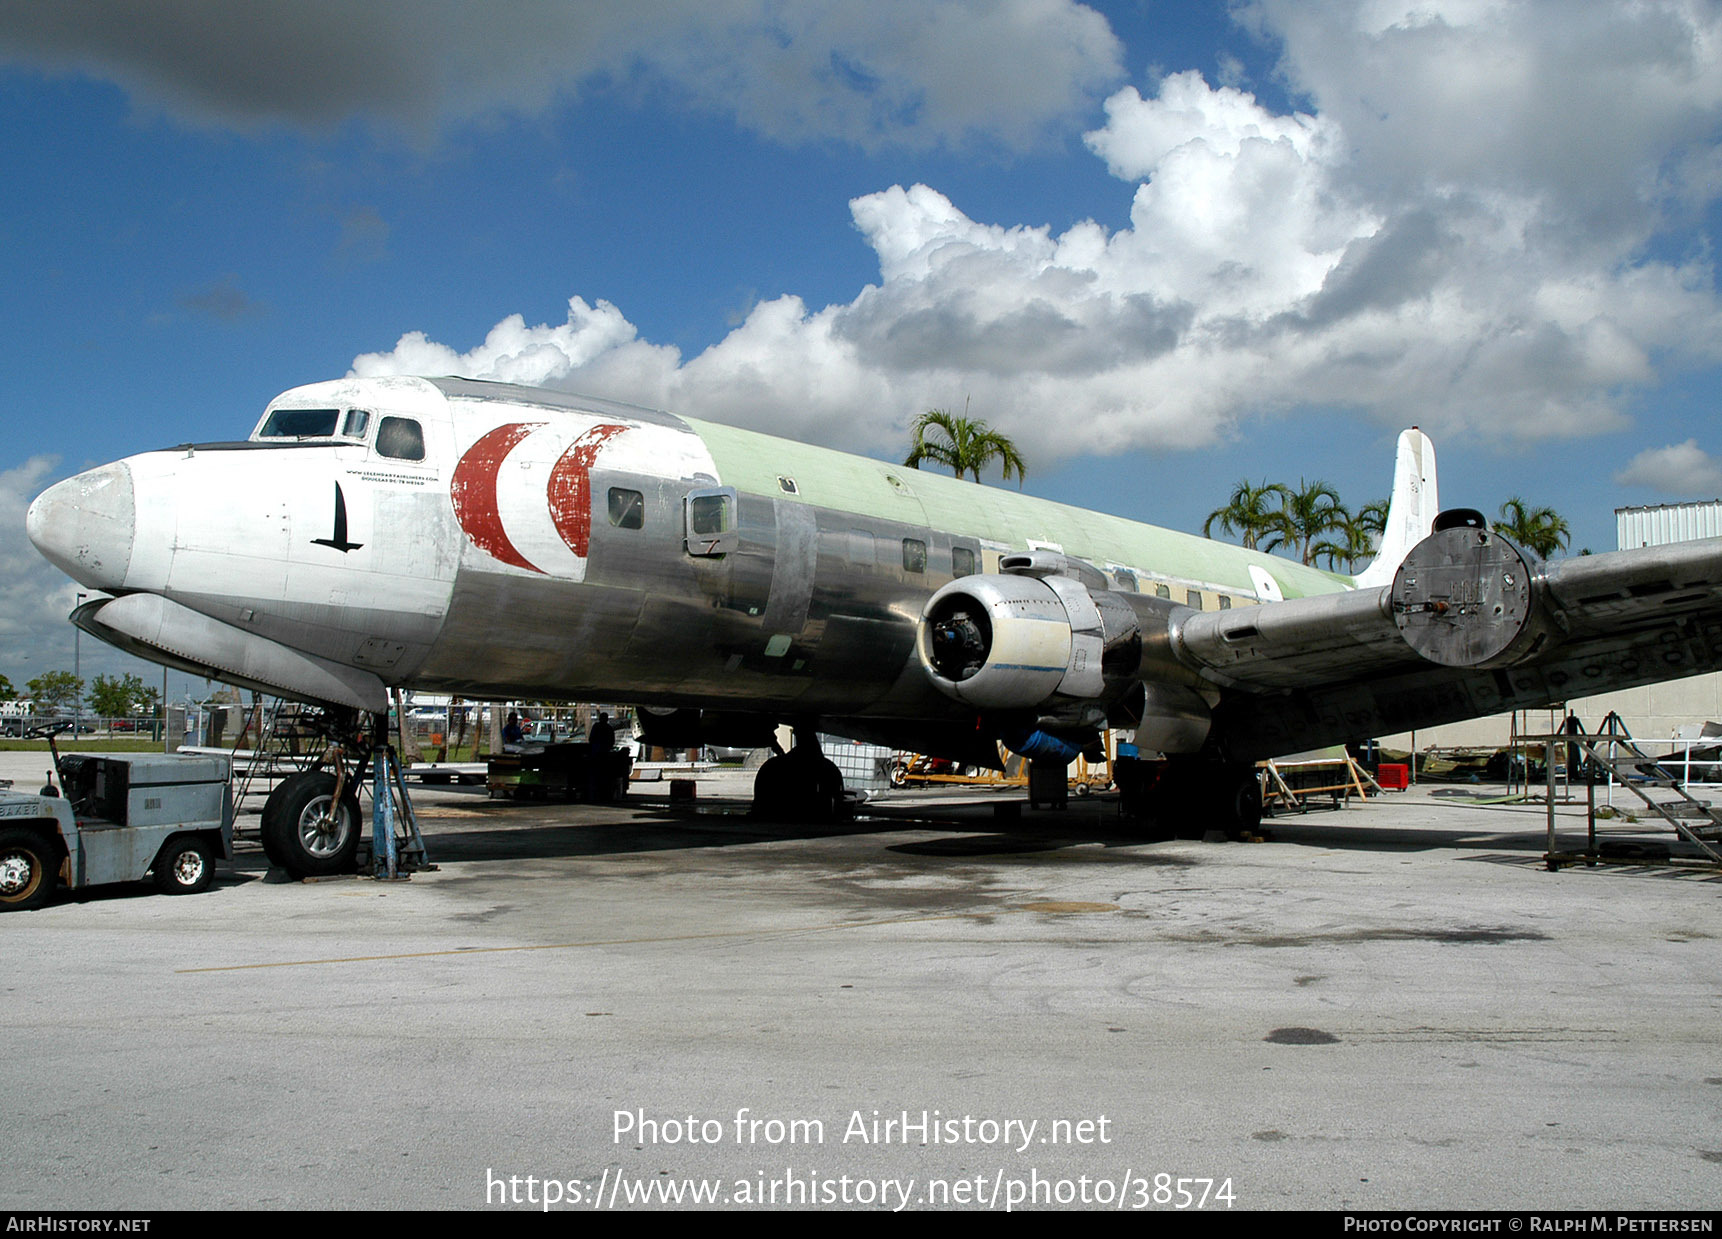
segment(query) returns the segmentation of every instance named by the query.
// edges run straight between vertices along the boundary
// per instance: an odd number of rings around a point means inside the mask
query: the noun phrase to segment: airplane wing
[[[1481,527],[1480,520],[1438,530],[1411,552],[1390,585],[1223,612],[1189,612],[1174,620],[1169,640],[1175,657],[1220,693],[1208,739],[1230,759],[1251,760],[1374,734],[1382,735],[1722,669],[1722,538],[1544,562]]]

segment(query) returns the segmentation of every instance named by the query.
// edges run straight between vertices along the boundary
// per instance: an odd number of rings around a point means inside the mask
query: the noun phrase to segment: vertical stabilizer
[[[1394,482],[1385,529],[1375,559],[1355,578],[1359,589],[1390,584],[1397,569],[1411,549],[1430,534],[1433,521],[1439,510],[1435,454],[1432,442],[1416,426],[1401,432],[1398,440]]]

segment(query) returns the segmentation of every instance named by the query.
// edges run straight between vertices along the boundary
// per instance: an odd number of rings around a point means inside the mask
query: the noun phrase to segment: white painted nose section
[[[136,503],[131,469],[125,462],[113,462],[51,486],[30,505],[26,518],[27,534],[40,553],[80,584],[106,592],[123,588],[133,551],[136,528]]]

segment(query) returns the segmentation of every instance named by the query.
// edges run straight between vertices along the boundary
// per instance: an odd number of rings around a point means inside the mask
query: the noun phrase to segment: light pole
[[[74,721],[73,741],[75,745],[81,728],[81,702],[82,694],[81,671],[81,629],[74,626]],[[77,592],[75,600],[75,610],[80,607],[87,594],[83,592]]]

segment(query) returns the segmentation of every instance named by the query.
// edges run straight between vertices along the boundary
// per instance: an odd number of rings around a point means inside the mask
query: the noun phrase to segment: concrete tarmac
[[[272,881],[253,842],[206,894],[170,899],[144,884],[62,894],[45,910],[0,916],[1,1082],[0,1209],[647,1207],[672,1199],[721,1207],[1197,1207],[1213,1209],[1714,1209],[1722,1199],[1721,884],[1714,872],[1659,865],[1544,870],[1543,806],[1477,807],[1474,788],[1428,788],[1269,823],[1266,843],[1141,842],[1105,796],[1009,820],[982,795],[899,794],[838,827],[767,826],[746,818],[742,776],[704,777],[694,807],[639,795],[620,807],[517,805],[462,788],[415,794],[437,871],[406,880]],[[38,759],[6,754],[0,773],[32,788]]]

